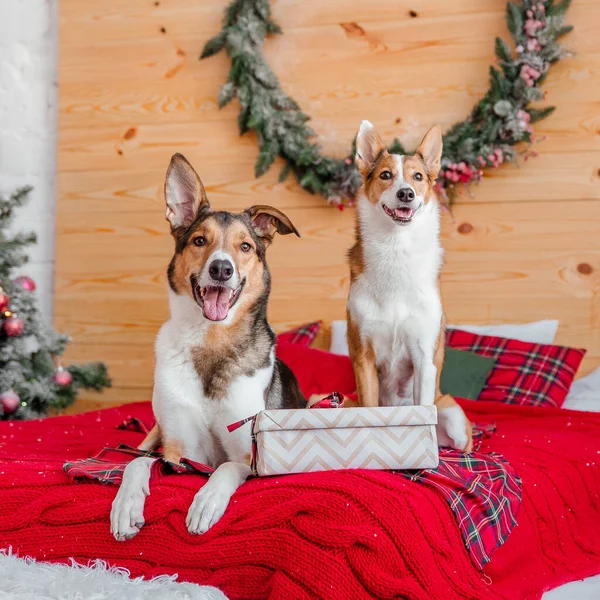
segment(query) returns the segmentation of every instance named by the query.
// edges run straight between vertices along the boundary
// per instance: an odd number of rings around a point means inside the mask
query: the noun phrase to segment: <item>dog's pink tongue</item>
[[[230,297],[228,289],[223,288],[212,288],[207,290],[203,298],[204,304],[204,312],[206,317],[211,320],[216,321],[224,320],[227,316],[229,308],[229,301]]]

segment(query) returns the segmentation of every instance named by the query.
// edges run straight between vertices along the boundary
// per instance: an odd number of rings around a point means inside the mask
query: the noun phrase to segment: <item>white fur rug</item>
[[[103,561],[96,561],[88,566],[75,565],[71,566],[36,562],[31,559],[21,559],[8,552],[0,552],[0,598],[10,600],[154,600],[227,600],[226,596],[216,588],[176,582],[176,576],[160,576],[148,582],[140,578],[130,579],[126,569],[109,568]]]

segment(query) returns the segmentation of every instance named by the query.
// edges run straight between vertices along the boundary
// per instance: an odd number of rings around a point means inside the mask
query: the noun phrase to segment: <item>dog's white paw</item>
[[[190,534],[201,534],[206,532],[222,517],[229,503],[231,495],[223,490],[219,490],[217,486],[212,486],[209,481],[195,496],[187,514],[186,525]]]
[[[124,541],[132,538],[137,534],[144,524],[144,509],[145,499],[150,493],[149,486],[150,466],[154,460],[146,457],[140,457],[128,464],[124,472],[122,483],[113,502],[110,515],[111,527],[111,532],[117,541]]]
[[[124,541],[133,538],[140,530],[144,524],[144,518],[143,514],[145,499],[145,493],[139,487],[137,491],[120,489],[113,503],[110,516],[111,522],[111,532],[117,541]]]
[[[465,414],[459,406],[453,406],[439,411],[438,416],[437,436],[439,445],[451,447],[455,449],[463,451],[467,448],[469,441],[467,430],[467,423]]]

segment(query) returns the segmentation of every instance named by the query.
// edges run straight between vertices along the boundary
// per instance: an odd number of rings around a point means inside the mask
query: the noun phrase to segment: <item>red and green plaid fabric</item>
[[[141,456],[150,457],[156,459],[151,468],[151,481],[155,481],[165,475],[175,473],[180,474],[184,473],[199,474],[210,476],[214,471],[212,467],[183,458],[178,464],[165,460],[160,453],[140,450],[120,443],[117,448],[104,448],[95,457],[64,463],[63,468],[72,483],[91,482],[98,482],[106,484],[120,485],[125,468],[130,461]],[[137,429],[132,424],[127,430],[144,432]]]
[[[322,327],[322,321],[317,321],[315,322],[309,323],[295,329],[282,333],[277,336],[277,341],[285,343],[306,346],[310,346]]]
[[[147,434],[150,430],[145,423],[144,423],[139,419],[135,417],[130,417],[132,418],[127,419],[116,428],[118,429],[137,432]]]
[[[473,562],[480,569],[488,562],[493,551],[503,544],[516,522],[516,517],[521,501],[521,481],[511,465],[500,455],[493,453],[486,454],[478,452],[483,439],[492,435],[495,430],[495,424],[479,425],[473,424],[473,433],[476,452],[469,455],[450,449],[440,448],[440,463],[437,469],[397,472],[408,479],[430,486],[442,495],[452,510],[466,547]],[[180,464],[168,463],[158,452],[145,452],[125,445],[121,445],[115,449],[106,448],[93,458],[64,463],[64,469],[71,482],[96,482],[119,485],[126,465],[137,456],[148,456],[156,459],[151,469],[151,481],[171,473],[188,473],[209,476],[214,470],[209,466],[183,459]],[[314,408],[343,407],[343,395],[333,394],[317,403]],[[136,418],[121,424],[120,428],[146,433],[150,428]],[[231,426],[232,430],[251,419],[251,417]]]
[[[572,384],[579,366],[585,354],[585,350],[561,346],[538,344],[512,339],[474,334],[457,329],[446,331],[446,344],[453,348],[473,352],[496,359],[496,363],[487,380],[478,400],[493,401],[521,405],[561,407]]]
[[[489,424],[474,424],[472,432],[473,446],[475,451],[479,449],[484,439],[490,438],[496,430],[496,425],[493,423]]]
[[[482,453],[475,451],[469,455],[452,449],[440,448],[440,465],[435,469],[399,473],[412,481],[418,481],[438,491],[444,498],[452,510],[465,545],[475,566],[480,570],[490,560],[493,552],[504,543],[517,522],[517,516],[522,500],[522,481],[514,469],[503,456],[495,453]],[[478,437],[485,434],[474,425],[474,429]]]

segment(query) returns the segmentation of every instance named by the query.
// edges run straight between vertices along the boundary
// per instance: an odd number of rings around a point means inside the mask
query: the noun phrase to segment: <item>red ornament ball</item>
[[[21,286],[24,290],[32,292],[36,289],[36,285],[34,281],[31,277],[25,276],[20,276],[13,280],[14,284]]]
[[[62,387],[66,387],[70,385],[73,381],[73,377],[71,373],[61,368],[59,368],[56,372],[54,376],[54,380],[56,384]]]
[[[4,291],[0,289],[0,312],[3,312],[8,308],[10,300],[9,296]]]
[[[0,404],[4,413],[7,414],[11,414],[15,412],[18,408],[20,404],[21,400],[18,394],[11,390],[1,393],[0,394]]]
[[[14,337],[19,336],[22,334],[24,328],[24,324],[23,320],[13,315],[13,316],[6,319],[3,324],[3,329],[6,334],[10,337]]]

